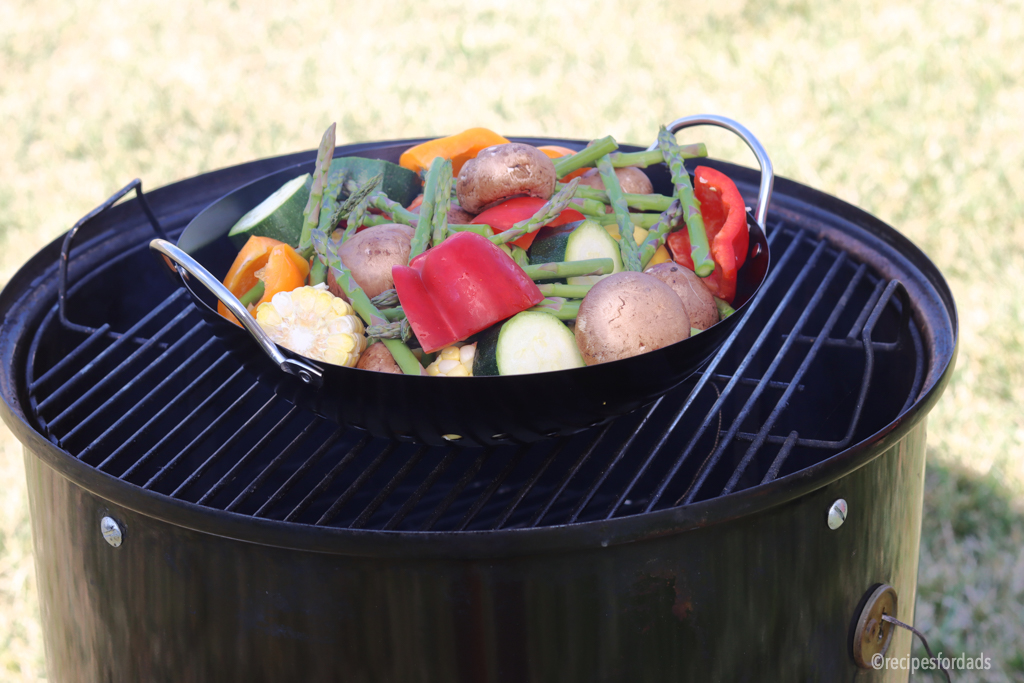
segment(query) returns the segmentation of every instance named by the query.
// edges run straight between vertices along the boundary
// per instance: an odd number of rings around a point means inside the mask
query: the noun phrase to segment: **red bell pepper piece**
[[[408,266],[392,266],[392,273],[398,297],[410,324],[425,352],[430,353],[462,340],[496,323],[537,304],[544,298],[537,286],[512,259],[488,239],[471,232],[460,232],[414,258]]]
[[[496,234],[504,231],[510,228],[516,223],[530,218],[545,204],[545,200],[534,197],[517,197],[505,201],[481,213],[474,218],[470,223],[489,225]],[[565,209],[557,217],[545,226],[558,226],[566,223],[585,219],[582,213],[571,209]],[[525,250],[529,248],[536,235],[535,231],[522,236],[510,243]]]
[[[708,167],[698,166],[695,170],[694,195],[699,202],[716,270],[703,281],[714,295],[732,304],[735,296],[737,272],[745,261],[749,245],[749,233],[746,221],[745,204],[736,186],[727,176],[716,170]],[[693,270],[690,241],[687,230],[681,229],[670,234],[666,242],[676,263]]]

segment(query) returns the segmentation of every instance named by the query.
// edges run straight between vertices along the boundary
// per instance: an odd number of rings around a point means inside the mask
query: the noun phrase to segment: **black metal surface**
[[[647,536],[634,542],[505,557],[376,557],[265,546],[170,524],[90,493],[51,469],[35,452],[26,455],[40,597],[51,680],[65,682],[168,680],[457,682],[461,683],[733,681],[905,681],[898,671],[859,672],[848,652],[850,625],[862,594],[875,582],[889,583],[903,596],[915,593],[925,450],[924,425],[920,424],[853,473],[787,504],[708,527]],[[107,514],[124,526],[124,543],[115,550],[101,538],[97,521]],[[826,511],[838,496],[849,501],[849,518],[836,532],[826,526]],[[896,632],[887,656],[909,655],[909,633]],[[897,618],[910,622],[914,601],[901,599]]]
[[[84,227],[70,267],[69,311],[97,332],[69,332],[60,325],[55,279],[58,242],[34,256],[0,295],[0,392],[4,419],[25,445],[41,604],[53,680],[285,680],[480,681],[853,680],[858,674],[848,651],[850,626],[863,592],[883,581],[905,596],[915,594],[925,447],[924,420],[948,381],[956,351],[956,313],[947,286],[925,257],[890,228],[840,201],[780,179],[771,214],[774,265],[762,295],[704,371],[640,413],[565,439],[488,449],[429,447],[374,439],[299,411],[248,376],[180,293],[141,257],[153,230],[135,202],[122,203]],[[173,239],[206,204],[246,181],[300,161],[292,156],[221,171],[148,193],[154,212]],[[124,544],[112,549],[98,533],[101,516],[113,516],[124,527]],[[826,526],[828,507],[840,496],[849,501],[849,518],[836,532]],[[727,166],[748,197],[755,174]],[[909,654],[909,637],[896,633],[890,655]],[[894,671],[860,673],[857,680],[900,680]]]
[[[215,298],[200,284],[182,273],[179,280],[192,294],[205,321],[243,363],[284,398],[337,423],[363,428],[378,436],[442,445],[455,437],[464,445],[500,445],[510,442],[523,443],[572,434],[648,405],[705,364],[739,323],[765,277],[769,264],[769,247],[762,230],[750,217],[750,254],[737,276],[736,313],[701,333],[667,347],[627,359],[591,367],[510,377],[476,377],[471,381],[441,380],[427,376],[407,376],[322,364],[323,380],[314,386],[288,374],[267,357],[245,330],[218,315]],[[310,164],[286,169],[243,186],[210,205],[191,222],[178,239],[178,245],[220,280],[224,277],[237,254],[237,247],[227,237],[228,230],[246,213],[291,178],[312,170]],[[378,148],[358,151],[361,155],[397,162],[407,144],[382,143]],[[671,177],[660,165],[646,169],[657,191],[671,193]],[[336,156],[351,155],[347,147],[339,147]],[[558,142],[582,148],[585,142],[563,141]],[[299,357],[283,348],[285,355]]]

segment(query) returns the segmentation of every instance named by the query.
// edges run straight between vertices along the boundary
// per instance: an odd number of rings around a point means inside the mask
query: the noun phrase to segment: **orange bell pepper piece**
[[[240,297],[251,290],[261,279],[265,285],[264,295],[258,303],[269,300],[277,291],[289,291],[303,285],[309,270],[309,263],[287,244],[268,237],[252,236],[245,244],[236,257],[224,280],[224,284],[236,297]],[[218,302],[218,312],[227,319],[238,324],[237,320],[224,305]]]
[[[453,167],[453,174],[457,177],[464,163],[473,158],[482,150],[493,145],[505,144],[510,141],[488,129],[479,127],[469,129],[458,134],[425,142],[406,150],[400,157],[399,165],[418,173],[429,168],[434,158],[439,157],[451,159]]]

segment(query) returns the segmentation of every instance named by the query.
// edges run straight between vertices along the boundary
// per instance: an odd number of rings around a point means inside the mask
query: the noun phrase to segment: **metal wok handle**
[[[176,264],[177,268],[186,272],[197,280],[234,314],[237,319],[281,370],[296,376],[306,384],[317,386],[322,384],[323,370],[314,364],[285,356],[260,326],[247,309],[224,285],[188,254],[167,240],[155,239],[150,242],[150,249],[168,258]]]
[[[766,217],[773,186],[774,178],[773,166],[764,148],[754,135],[745,127],[736,121],[722,116],[705,114],[684,117],[677,119],[669,124],[667,128],[670,132],[675,133],[682,129],[699,125],[712,125],[726,129],[740,137],[754,153],[760,166],[761,176],[756,208],[754,214],[757,224],[766,232]],[[649,150],[656,150],[658,146],[656,142]]]

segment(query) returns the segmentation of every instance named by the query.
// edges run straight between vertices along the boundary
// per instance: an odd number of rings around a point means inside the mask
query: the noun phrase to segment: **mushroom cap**
[[[509,143],[489,147],[479,152],[475,158],[465,163],[461,170],[456,185],[456,192],[460,206],[467,212],[475,214],[495,203],[516,196],[532,196],[548,200],[555,190],[556,175],[553,163],[549,157],[533,146],[521,143]]]
[[[623,192],[634,194],[653,194],[653,186],[649,178],[641,169],[634,167],[622,167],[614,169]],[[580,184],[600,190],[605,190],[605,185],[598,169],[594,168],[580,176]]]
[[[654,276],[634,271],[624,271],[606,277],[593,286],[580,305],[575,328],[577,344],[587,366],[627,358],[659,349],[687,338],[690,334],[690,321],[681,300],[669,286]]]
[[[383,224],[370,227],[357,233],[339,247],[339,255],[367,296],[371,298],[394,286],[391,270],[393,265],[405,265],[408,261],[414,229],[400,224]],[[333,272],[329,272],[327,282],[330,292],[347,300],[334,277]]]
[[[669,285],[681,299],[690,319],[691,326],[697,329],[704,330],[719,321],[720,317],[713,295],[704,282],[695,272],[674,262],[664,262],[648,268],[644,272],[655,277]]]

